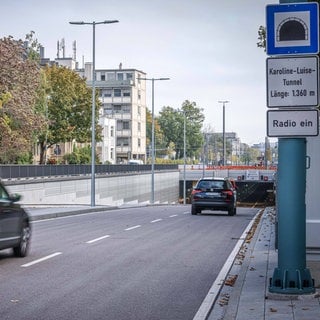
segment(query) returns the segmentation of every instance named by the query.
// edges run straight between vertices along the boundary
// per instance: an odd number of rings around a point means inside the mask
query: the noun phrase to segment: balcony
[[[103,81],[95,81],[95,87],[99,88],[103,88],[126,87],[130,87],[134,85],[134,81],[132,80],[107,80]],[[92,86],[92,81],[87,81],[88,86]]]

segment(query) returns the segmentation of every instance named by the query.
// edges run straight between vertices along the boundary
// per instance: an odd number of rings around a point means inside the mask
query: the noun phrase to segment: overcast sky
[[[250,144],[264,142],[266,134],[266,53],[257,47],[258,27],[265,24],[265,8],[267,4],[276,4],[280,1],[264,0],[91,0],[57,0],[53,1],[37,0],[0,0],[1,17],[0,22],[1,37],[12,35],[16,39],[25,39],[25,34],[33,30],[37,39],[45,48],[45,57],[53,59],[57,57],[57,42],[64,38],[66,47],[66,57],[72,57],[72,43],[75,39],[77,46],[77,59],[82,67],[82,61],[92,61],[92,26],[69,25],[68,21],[87,21],[87,22],[119,19],[119,23],[96,26],[96,69],[117,68],[121,62],[123,68],[133,68],[146,72],[149,78],[170,77],[169,81],[155,81],[155,114],[164,106],[179,108],[185,100],[193,101],[204,110],[206,125],[210,125],[215,132],[222,132],[222,105],[217,101],[226,100],[230,101],[226,105],[226,131],[237,133],[242,142]],[[151,93],[146,104],[151,110]],[[151,83],[147,88],[151,92]]]

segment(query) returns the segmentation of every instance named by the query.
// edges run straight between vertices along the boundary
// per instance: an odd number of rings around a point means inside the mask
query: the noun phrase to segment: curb
[[[258,219],[258,224],[260,223],[261,217],[264,210],[260,210],[252,219],[249,224],[244,231],[241,236],[228,258],[217,277],[210,289],[208,293],[197,312],[193,319],[194,320],[206,320],[210,314],[216,302],[223,287],[227,280],[230,271],[234,264],[235,260],[242,248],[244,243],[248,240],[248,238],[252,237],[256,229],[254,225]]]

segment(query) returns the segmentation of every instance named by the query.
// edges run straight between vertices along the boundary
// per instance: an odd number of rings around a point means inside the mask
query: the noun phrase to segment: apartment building
[[[143,72],[135,69],[123,69],[121,63],[118,69],[96,69],[96,76],[95,87],[99,90],[102,107],[99,111],[100,117],[100,123],[103,127],[103,138],[102,142],[97,143],[97,154],[103,164],[107,161],[111,163],[126,163],[131,159],[142,160],[144,163],[146,159],[146,86],[145,81],[139,80],[147,75]],[[84,68],[75,70],[81,75],[86,78],[89,86],[92,86],[92,63],[85,63]]]
[[[96,69],[95,87],[99,90],[102,107],[99,111],[99,124],[102,128],[102,141],[97,142],[96,147],[97,155],[102,163],[126,163],[131,159],[146,161],[146,82],[139,79],[147,77],[145,72],[135,69],[124,69],[120,63],[118,69]],[[88,86],[92,86],[92,63],[84,63],[83,67],[79,69],[76,59],[76,41],[73,42],[73,52],[72,57],[66,57],[65,52],[65,42],[63,38],[62,40],[57,42],[57,57],[52,61],[44,57],[44,47],[40,49],[41,65],[54,64],[67,67],[75,71],[81,76],[86,78]],[[77,145],[76,140],[68,143],[60,143],[59,148],[60,152],[55,152],[53,148],[49,149],[47,153],[47,158],[55,157],[57,161],[61,160],[64,154],[72,151],[74,145]],[[35,152],[36,158],[38,160],[37,152]]]

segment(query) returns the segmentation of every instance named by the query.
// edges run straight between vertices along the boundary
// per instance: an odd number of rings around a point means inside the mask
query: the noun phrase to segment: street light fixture
[[[154,204],[155,200],[154,180],[154,173],[155,153],[155,138],[154,112],[154,81],[170,80],[170,78],[138,78],[141,80],[147,80],[152,82],[152,132],[151,151],[151,156],[152,154],[151,161],[151,173],[152,171],[151,178],[151,204]]]
[[[225,130],[225,104],[230,102],[226,100],[223,101],[218,101],[218,103],[222,103],[223,105],[223,163],[222,161],[223,166],[225,166],[226,154],[226,147]]]
[[[93,29],[93,34],[92,69],[92,127],[91,158],[91,207],[95,207],[95,144],[96,146],[95,139],[95,26],[99,24],[108,24],[120,22],[117,20],[104,20],[106,21],[95,22],[73,21],[69,22],[70,24],[75,25],[92,25]]]

